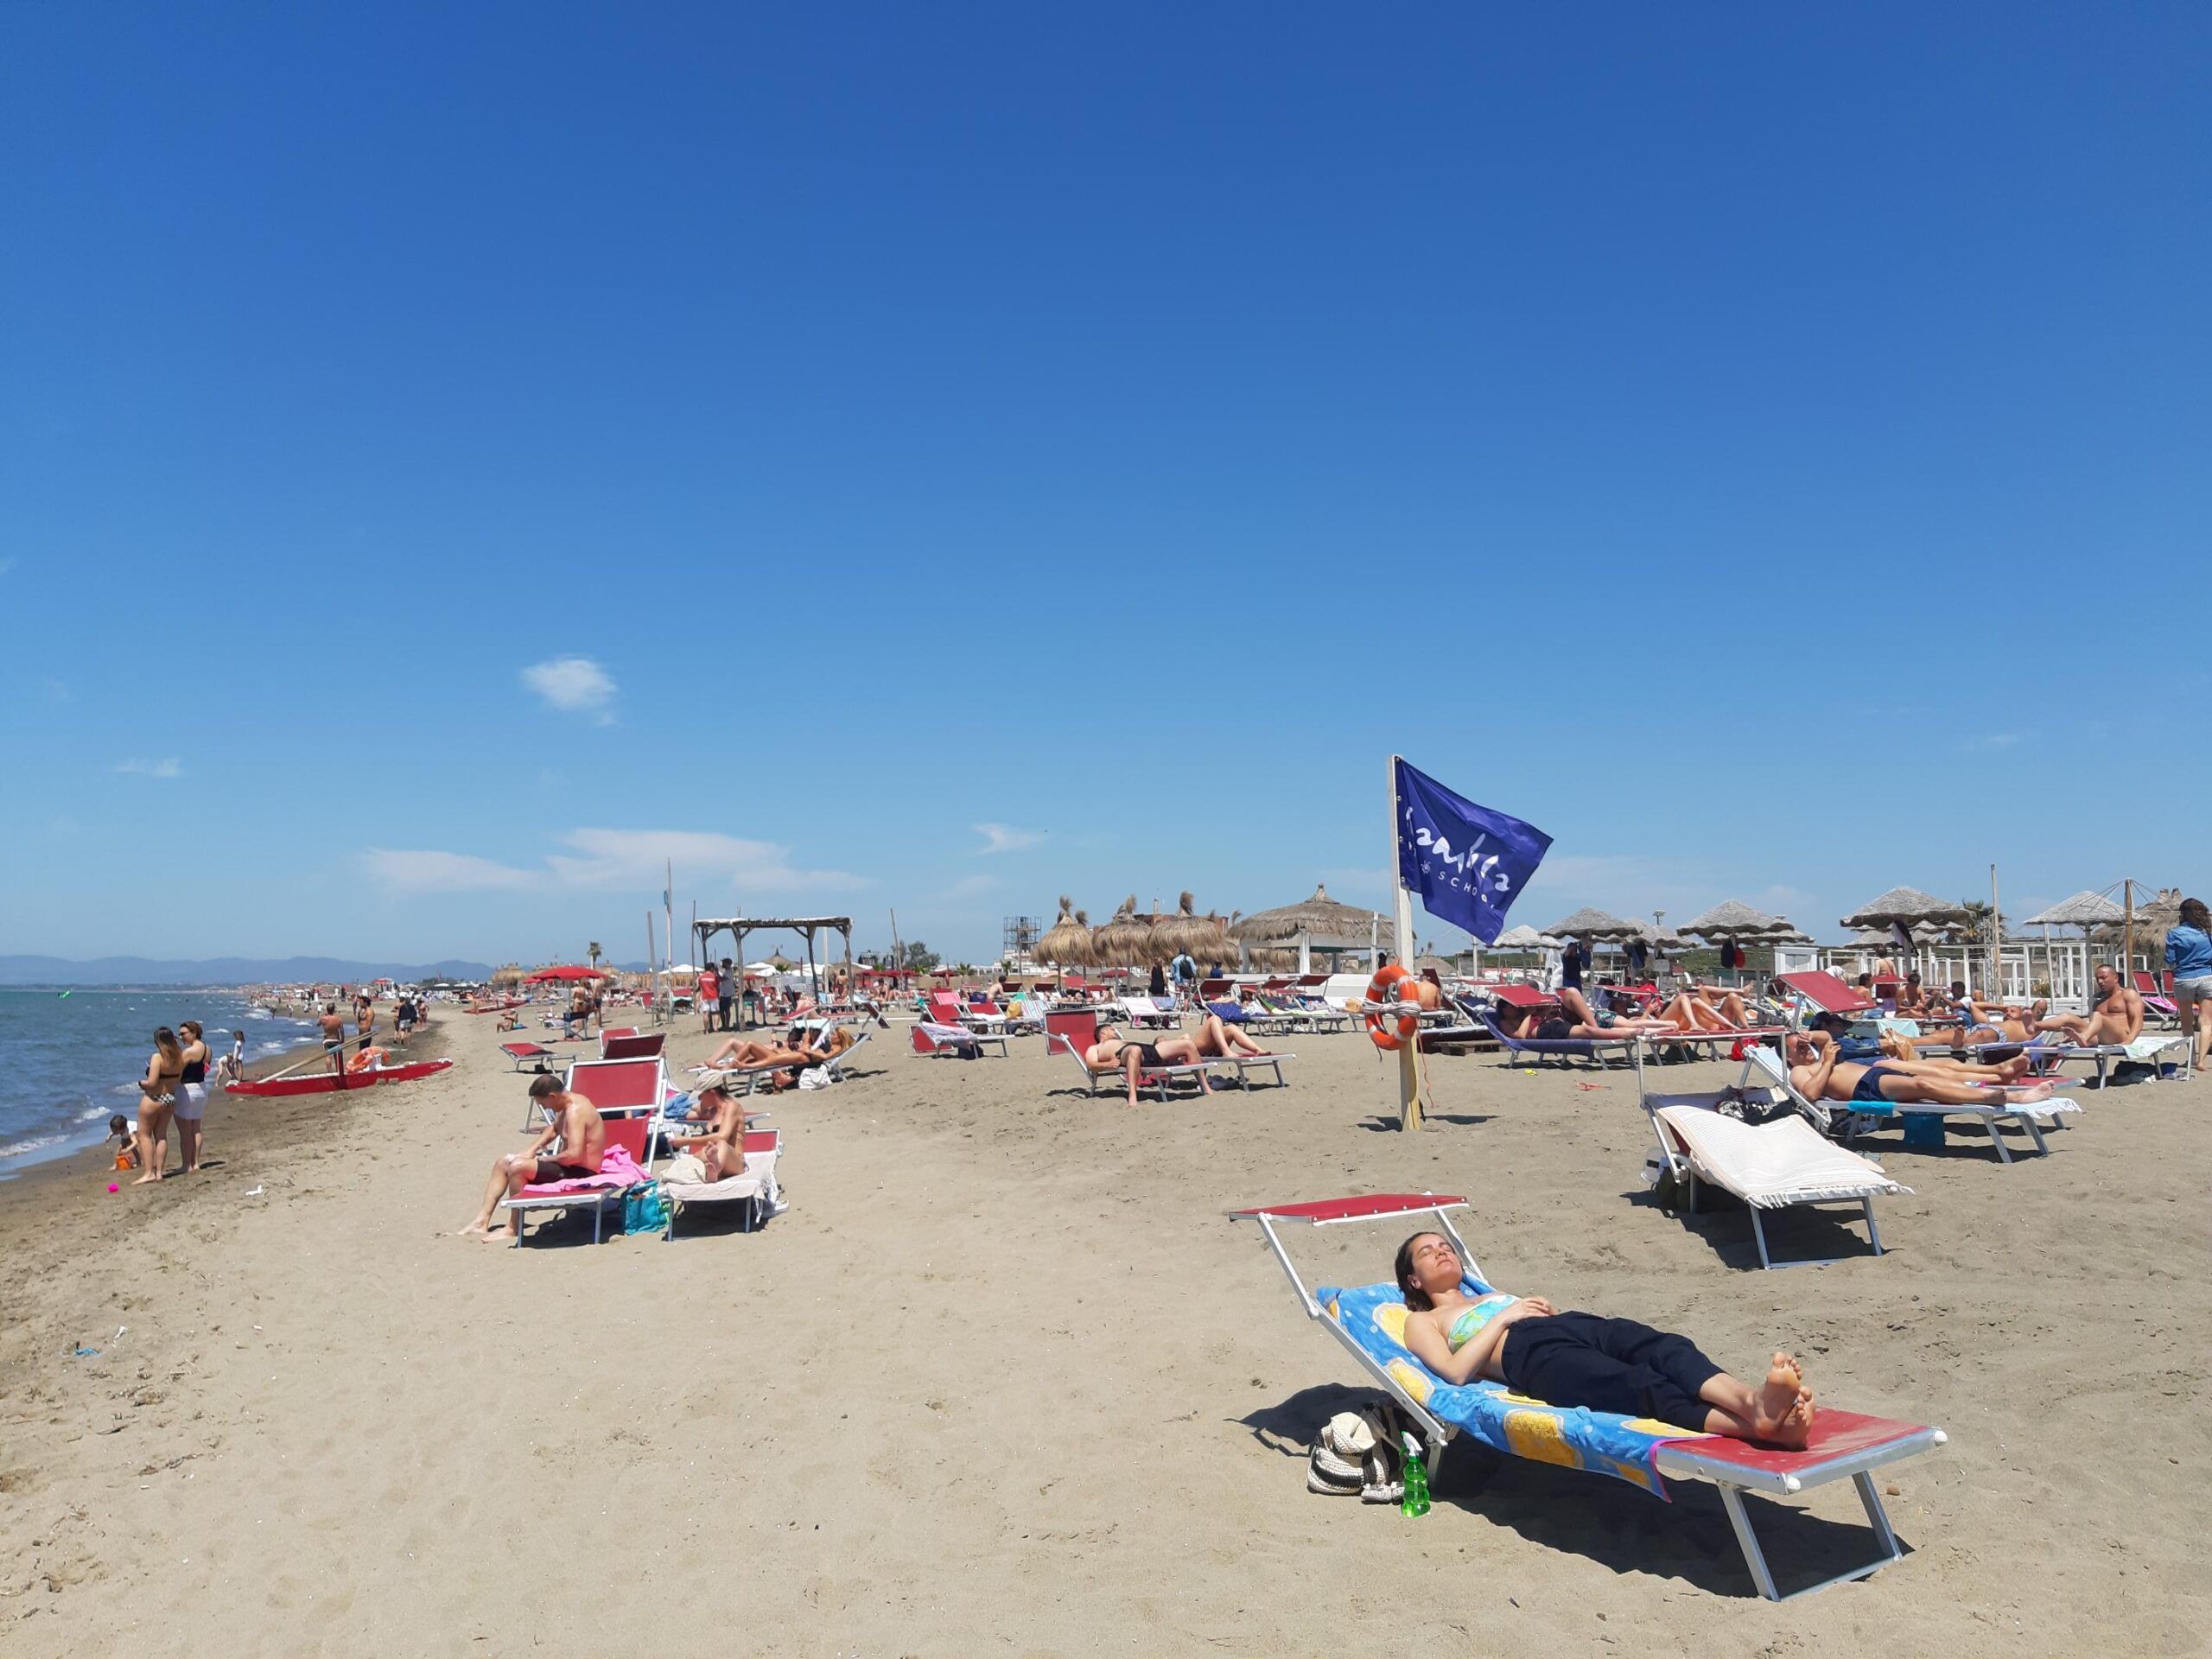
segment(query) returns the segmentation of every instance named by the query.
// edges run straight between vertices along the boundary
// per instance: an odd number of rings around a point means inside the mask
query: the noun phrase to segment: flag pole
[[[1394,899],[1394,954],[1398,964],[1410,974],[1413,949],[1412,896],[1404,889],[1401,877],[1398,850],[1402,821],[1397,787],[1399,757],[1394,753],[1389,759],[1390,815],[1389,885]],[[1398,1079],[1402,1131],[1414,1131],[1423,1128],[1419,1094],[1417,1060],[1419,1034],[1398,1050]]]

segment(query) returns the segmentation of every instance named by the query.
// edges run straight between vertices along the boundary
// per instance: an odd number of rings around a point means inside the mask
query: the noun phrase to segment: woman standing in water
[[[200,1021],[189,1020],[181,1022],[181,1030],[184,1041],[181,1050],[181,1065],[173,1113],[177,1130],[184,1173],[198,1173],[202,1154],[202,1122],[207,1094],[206,1077],[210,1054]]]
[[[133,1185],[157,1183],[164,1178],[171,1114],[175,1103],[175,1090],[184,1070],[182,1051],[175,1033],[165,1026],[154,1033],[155,1048],[140,1084],[141,1098],[136,1136],[141,1173]]]

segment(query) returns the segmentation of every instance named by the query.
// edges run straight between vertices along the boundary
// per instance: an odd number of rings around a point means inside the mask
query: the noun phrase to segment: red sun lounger
[[[569,1090],[583,1094],[606,1118],[651,1117],[658,1113],[664,1101],[667,1088],[664,1060],[657,1055],[652,1058],[618,1060],[578,1060],[570,1065],[563,1086]],[[530,1128],[539,1104],[533,1099],[526,1111],[524,1128]]]
[[[1717,1486],[1753,1583],[1762,1597],[1777,1602],[1870,1575],[1904,1555],[1891,1526],[1872,1471],[1948,1442],[1942,1429],[1863,1415],[1822,1405],[1807,1449],[1793,1452],[1710,1435],[1660,1441],[1652,1455],[1652,1467],[1662,1478],[1712,1480]],[[1427,1462],[1433,1475],[1457,1428],[1430,1413],[1338,1320],[1326,1314],[1293,1264],[1280,1229],[1291,1224],[1329,1225],[1427,1217],[1457,1245],[1471,1274],[1484,1277],[1447,1212],[1469,1207],[1462,1196],[1403,1193],[1357,1196],[1231,1211],[1231,1218],[1256,1221],[1308,1317],[1331,1332],[1374,1385],[1384,1390],[1427,1434]],[[1781,1498],[1847,1477],[1854,1484],[1879,1550],[1873,1560],[1784,1594],[1778,1589],[1742,1500],[1747,1491]]]
[[[593,1210],[594,1245],[601,1241],[607,1209],[620,1205],[629,1185],[609,1185],[550,1192],[526,1185],[517,1197],[502,1201],[501,1209],[517,1213],[517,1243],[525,1242],[528,1235],[520,1216],[531,1212],[560,1211],[588,1205]],[[607,1150],[623,1149],[640,1171],[647,1165],[648,1119],[641,1118],[608,1119],[603,1116]]]
[[[616,1031],[601,1033],[601,1058],[604,1060],[639,1059],[657,1058],[663,1053],[666,1038],[664,1031],[643,1033],[633,1031]]]
[[[551,1071],[556,1057],[552,1050],[537,1043],[526,1042],[511,1042],[499,1045],[501,1051],[510,1058],[517,1072],[526,1071],[542,1072]]]
[[[1845,1016],[1880,1012],[1880,1003],[1861,997],[1855,988],[1831,972],[1808,970],[1777,975],[1778,981],[1824,1013]]]

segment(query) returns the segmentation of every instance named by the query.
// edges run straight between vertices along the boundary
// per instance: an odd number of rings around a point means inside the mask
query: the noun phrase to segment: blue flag
[[[1471,803],[1399,759],[1395,764],[1399,810],[1398,850],[1401,884],[1432,914],[1463,928],[1485,944],[1495,944],[1511,906],[1549,849],[1551,838],[1527,823]]]

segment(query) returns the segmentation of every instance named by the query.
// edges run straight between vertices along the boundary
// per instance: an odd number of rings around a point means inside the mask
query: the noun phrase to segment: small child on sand
[[[108,1132],[110,1140],[119,1143],[116,1151],[113,1168],[118,1172],[138,1168],[138,1156],[132,1127],[129,1120],[121,1114],[111,1117]]]

